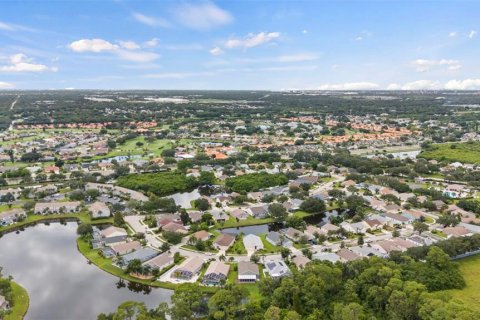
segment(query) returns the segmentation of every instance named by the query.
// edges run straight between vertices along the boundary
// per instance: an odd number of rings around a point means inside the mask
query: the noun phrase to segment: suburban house
[[[290,270],[283,260],[277,259],[279,260],[274,260],[268,261],[264,263],[264,268],[265,266],[264,272],[268,273],[272,278],[276,278],[277,279],[291,274]]]
[[[172,277],[176,278],[189,280],[190,279],[194,276],[199,273],[202,268],[204,263],[203,259],[197,256],[193,256],[184,261],[181,266],[180,266],[172,273]]]
[[[333,263],[334,263],[340,260],[340,258],[337,254],[329,252],[317,252],[312,255],[312,259],[316,260],[325,261],[329,261]]]
[[[260,205],[262,206],[258,206],[250,207],[249,210],[252,216],[256,218],[265,218],[268,214],[268,206],[264,205]]]
[[[163,253],[144,263],[144,264],[149,266],[153,269],[162,270],[167,267],[173,264],[174,260],[172,256],[167,252]]]
[[[204,241],[208,240],[210,238],[210,234],[206,231],[205,230],[201,230],[194,233],[192,236],[194,239]]]
[[[0,212],[0,226],[3,226],[12,224],[20,219],[25,218],[26,214],[24,210],[19,208],[14,208],[16,209],[7,210],[9,211]]]
[[[238,277],[237,275],[238,282],[243,283],[255,282],[259,280],[259,270],[258,265],[252,262],[248,261],[240,261],[238,264]]]
[[[443,191],[443,195],[447,197],[455,199],[465,197],[468,195],[468,191],[464,185],[454,184],[449,184]]]
[[[174,232],[183,234],[187,234],[188,232],[188,231],[181,223],[175,222],[172,221],[161,227],[162,231]]]
[[[370,227],[366,222],[362,221],[354,223],[349,223],[345,221],[344,221],[339,225],[342,227],[348,232],[355,233],[355,234],[366,233],[367,229],[371,228]]]
[[[106,245],[111,245],[121,243],[126,241],[128,234],[125,230],[125,229],[113,226],[112,226],[100,231],[100,233],[102,240],[105,244]]]
[[[100,201],[97,201],[95,202],[89,206],[89,211],[94,219],[96,218],[100,218],[109,217],[111,213],[109,208],[105,203]]]
[[[361,259],[361,256],[354,252],[348,249],[344,248],[343,248],[336,252],[336,254],[340,257],[340,261],[345,262],[353,261],[356,260]]]
[[[252,234],[249,234],[243,237],[243,243],[245,247],[245,249],[249,252],[253,252],[258,250],[262,250],[264,248],[263,243],[260,237],[256,235]]]
[[[266,240],[273,245],[278,246],[284,246],[288,247],[292,245],[293,245],[292,242],[283,235],[279,233],[274,231],[270,231],[266,236]]]
[[[474,234],[469,230],[467,229],[463,226],[456,226],[454,227],[447,227],[442,230],[447,236],[447,238],[456,237],[470,236]]]
[[[111,246],[111,248],[116,255],[124,255],[139,249],[142,248],[140,242],[136,241],[133,241],[129,242],[121,243]]]
[[[307,263],[309,263],[311,260],[306,257],[302,255],[298,255],[292,258],[292,262],[296,265],[297,269],[303,269]]]
[[[241,209],[236,209],[231,212],[230,213],[231,216],[235,218],[240,220],[244,220],[247,219],[249,215],[245,210]]]
[[[56,202],[40,203],[36,203],[34,209],[34,213],[43,215],[57,213],[61,214],[64,213],[76,213],[80,211],[81,203],[78,201],[71,202]]]
[[[159,252],[149,247],[144,247],[123,256],[122,257],[125,263],[127,264],[131,261],[135,260],[139,260],[143,263],[144,262],[152,259],[158,255],[159,255]]]
[[[202,283],[206,285],[219,285],[226,281],[228,274],[230,266],[221,261],[213,261],[208,267],[203,278]]]
[[[214,242],[213,244],[220,250],[222,250],[226,251],[232,245],[235,240],[235,236],[230,234],[225,233],[221,233]]]

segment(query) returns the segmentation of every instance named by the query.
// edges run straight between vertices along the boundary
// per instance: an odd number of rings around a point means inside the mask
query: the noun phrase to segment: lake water
[[[194,190],[190,192],[180,193],[173,194],[170,198],[174,199],[175,203],[185,209],[189,209],[192,208],[191,203],[192,200],[195,200],[201,197],[201,196],[198,189]]]
[[[172,291],[168,290],[126,283],[124,287],[117,289],[119,279],[101,270],[95,266],[88,264],[86,258],[76,249],[76,232],[77,224],[72,222],[65,225],[55,223],[47,226],[42,224],[29,228],[18,234],[10,233],[0,238],[0,266],[4,267],[3,275],[12,275],[15,281],[22,285],[28,291],[30,298],[30,307],[26,316],[25,320],[81,320],[96,319],[98,314],[112,312],[123,302],[128,300],[144,302],[150,308],[156,307],[160,302],[169,302]]]
[[[261,224],[263,225],[248,226],[244,227],[232,228],[228,228],[221,230],[223,233],[236,234],[242,233],[246,235],[249,234],[253,234],[258,235],[265,234],[269,232],[269,225],[267,224]]]

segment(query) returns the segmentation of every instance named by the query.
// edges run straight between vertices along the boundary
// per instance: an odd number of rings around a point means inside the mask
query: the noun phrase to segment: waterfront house
[[[8,210],[3,212],[0,212],[0,226],[3,226],[12,224],[19,220],[26,218],[26,214],[24,210],[19,208],[15,208],[15,209]]]
[[[56,202],[40,203],[36,203],[34,209],[34,213],[43,215],[57,213],[55,214],[71,213],[75,213],[79,212],[81,205],[80,201],[75,201],[71,202]]]
[[[264,205],[260,205],[262,206],[258,206],[250,207],[249,210],[251,215],[256,218],[264,218],[267,216],[268,212],[268,206]]]
[[[128,242],[116,244],[111,246],[112,249],[116,255],[124,255],[139,249],[142,247],[139,241],[132,241]]]
[[[252,234],[249,234],[243,237],[243,243],[245,247],[248,252],[252,252],[263,249],[264,248],[263,243],[260,237],[256,235]]]
[[[202,268],[204,263],[203,259],[197,256],[192,256],[186,260],[172,273],[172,277],[182,279],[188,280],[192,278],[194,276],[199,273]]]
[[[159,252],[149,247],[144,247],[132,252],[122,256],[123,259],[126,264],[134,260],[140,260],[142,263],[146,261],[150,260],[159,255]]]
[[[153,269],[163,270],[165,268],[173,264],[174,260],[170,253],[166,252],[163,253],[144,263],[144,264],[149,266]]]
[[[194,239],[204,241],[208,240],[210,238],[210,234],[206,231],[205,230],[201,230],[194,233],[192,236]]]
[[[232,245],[235,240],[235,236],[230,234],[225,233],[221,233],[216,239],[213,244],[216,247],[220,250],[222,250],[226,251]]]
[[[109,208],[105,203],[100,201],[95,202],[89,206],[89,211],[91,214],[93,219],[110,217],[111,212]]]
[[[241,209],[235,209],[229,214],[233,217],[240,220],[244,220],[248,218],[249,215],[248,214],[245,210]]]
[[[127,240],[128,233],[125,230],[125,229],[113,226],[109,227],[99,232],[101,239],[104,243],[106,245],[112,245],[124,242]]]

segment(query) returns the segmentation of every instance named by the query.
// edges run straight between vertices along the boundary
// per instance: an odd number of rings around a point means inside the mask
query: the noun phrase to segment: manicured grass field
[[[274,220],[270,218],[259,219],[251,216],[250,216],[246,219],[237,221],[236,219],[232,217],[228,220],[223,223],[218,223],[216,224],[219,229],[229,228],[234,227],[248,226],[265,224],[272,223]]]
[[[480,270],[480,255],[476,255],[471,257],[466,258],[456,261],[459,263],[460,271],[464,278],[466,283],[466,287],[461,290],[449,290],[441,292],[451,296],[452,298],[460,300],[473,310],[480,312],[480,276],[479,278]]]
[[[13,291],[14,301],[14,305],[10,313],[6,317],[5,315],[5,320],[18,320],[23,319],[28,310],[29,306],[29,297],[27,291],[22,287],[18,284],[12,281],[11,283]]]
[[[480,142],[467,142],[463,143],[452,143],[436,144],[432,145],[429,149],[422,151],[418,157],[424,158],[429,160],[431,159],[441,161],[471,163],[480,163]],[[451,148],[453,144],[455,147]]]

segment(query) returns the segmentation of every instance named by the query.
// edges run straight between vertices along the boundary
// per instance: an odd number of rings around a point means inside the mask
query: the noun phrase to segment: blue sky
[[[320,1],[233,1],[142,1],[110,0],[60,1],[2,1],[0,5],[0,89],[204,89],[326,89],[330,90],[383,89],[480,89],[480,19],[480,1],[389,1]]]

